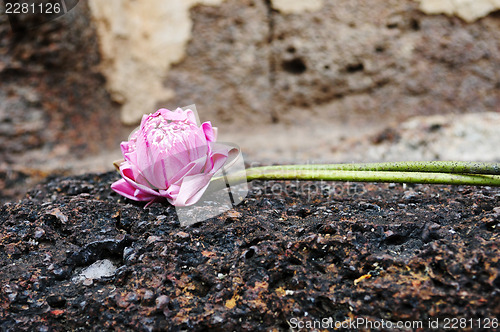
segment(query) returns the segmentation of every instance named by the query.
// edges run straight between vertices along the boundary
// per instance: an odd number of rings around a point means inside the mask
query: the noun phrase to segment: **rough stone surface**
[[[269,75],[271,71],[269,43],[270,36],[267,18],[269,9],[263,1],[246,0],[242,1],[230,0],[219,7],[199,6],[194,7],[191,12],[193,19],[193,40],[188,44],[186,59],[179,64],[172,67],[166,80],[166,85],[176,92],[176,96],[167,103],[173,105],[187,105],[195,103],[203,120],[217,119],[223,121],[246,123],[270,123],[274,106],[270,103],[273,91]]]
[[[452,17],[424,15],[421,10],[436,13],[438,9],[431,10],[428,3],[409,0],[397,0],[373,2],[357,1],[297,1],[232,0],[209,2],[211,6],[195,5],[196,1],[186,1],[181,7],[167,1],[161,6],[148,2],[90,2],[98,29],[103,57],[102,69],[108,80],[107,87],[116,101],[123,103],[121,119],[128,123],[138,122],[145,109],[166,103],[174,107],[197,103],[207,118],[243,123],[294,120],[303,111],[313,115],[318,104],[329,104],[328,111],[321,114],[325,119],[348,113],[367,114],[373,116],[403,116],[441,112],[494,111],[499,108],[498,74],[500,38],[496,32],[500,29],[497,15],[492,15],[471,25]],[[485,7],[485,1],[443,3],[443,8],[449,8],[447,14],[456,11],[461,15],[474,13]],[[149,24],[142,24],[146,16]]]
[[[235,133],[221,133],[221,140],[232,140],[240,145],[247,161],[257,164],[288,163],[334,163],[418,160],[451,160],[500,162],[500,151],[498,147],[500,140],[500,113],[478,113],[424,116],[413,117],[403,122],[378,125],[365,123],[359,120],[344,126],[335,124],[327,126],[313,123],[298,127],[276,124],[268,128],[252,128]],[[270,130],[273,134],[271,145],[267,134]]]
[[[321,10],[296,14],[282,14],[260,1],[226,1],[219,8],[195,7],[191,12],[194,23],[192,39],[188,46],[186,59],[172,68],[165,83],[177,93],[171,105],[195,103],[207,118],[258,123],[265,121],[302,121],[309,114],[331,121],[342,121],[342,116],[358,114],[374,118],[406,117],[413,115],[458,112],[498,111],[500,104],[499,78],[498,74],[500,37],[497,32],[500,28],[500,22],[497,15],[491,15],[471,25],[452,17],[423,15],[415,1],[384,1],[376,4],[359,1],[325,1]],[[321,113],[314,111],[320,105],[326,105]],[[252,26],[257,26],[261,29],[256,33]]]
[[[304,323],[331,318],[334,323],[361,318],[379,325],[382,319],[391,322],[440,320],[442,330],[445,320],[458,317],[473,320],[473,330],[479,330],[477,318],[483,326],[500,315],[500,189],[494,188],[377,184],[351,184],[320,182],[255,182],[247,199],[233,210],[187,228],[181,228],[172,206],[155,204],[147,208],[124,199],[111,192],[109,184],[118,178],[116,172],[64,178],[53,178],[29,193],[22,201],[0,206],[0,328],[4,331],[42,330],[139,331],[289,331],[291,319],[296,318]],[[111,276],[82,281],[72,279],[100,259],[112,261],[117,268]]]
[[[371,136],[372,145],[367,146],[358,142],[357,147],[347,143],[345,149],[356,149],[360,159],[381,160],[452,160],[500,162],[500,151],[497,147],[500,141],[500,113],[482,113],[451,116],[436,115],[425,117],[417,117],[409,120],[396,127],[388,127],[377,134]]]
[[[473,22],[487,15],[492,12],[500,9],[500,0],[416,0],[420,2],[420,9],[427,14],[437,14],[456,15],[468,22]]]
[[[271,4],[273,9],[277,10],[284,14],[297,13],[301,13],[305,11],[316,11],[321,9],[323,5],[323,0],[312,0],[308,1],[294,0],[271,0]]]
[[[114,100],[123,105],[121,115],[123,123],[132,124],[138,123],[144,113],[155,108],[158,101],[170,99],[174,92],[162,86],[162,82],[171,64],[181,60],[185,54],[185,46],[190,38],[191,27],[192,23],[189,14],[189,10],[195,3],[218,4],[223,0],[188,0],[180,1],[174,0],[158,1],[154,0],[138,1],[125,1],[117,0],[107,1],[91,0],[89,4],[98,31],[100,50],[103,57],[101,68],[107,79],[106,85]]]

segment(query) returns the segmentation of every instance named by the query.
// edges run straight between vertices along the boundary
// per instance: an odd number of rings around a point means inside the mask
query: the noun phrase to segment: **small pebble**
[[[51,295],[46,298],[47,302],[51,307],[56,308],[61,308],[65,306],[67,301],[65,297],[61,295]]]
[[[144,293],[143,300],[145,301],[149,301],[153,299],[154,295],[154,293],[150,290],[146,290]]]
[[[81,283],[86,286],[91,286],[93,283],[93,279],[89,278],[86,279]]]
[[[45,231],[44,230],[40,228],[36,228],[34,235],[35,239],[39,239],[43,237],[45,235]]]
[[[156,308],[159,310],[163,310],[166,308],[170,301],[169,297],[168,297],[165,295],[160,295],[156,300]]]
[[[146,241],[146,243],[149,245],[150,244],[161,240],[161,237],[157,236],[149,236]]]
[[[185,232],[181,231],[177,233],[176,232],[175,236],[180,238],[183,239],[188,239],[190,236],[191,235]]]

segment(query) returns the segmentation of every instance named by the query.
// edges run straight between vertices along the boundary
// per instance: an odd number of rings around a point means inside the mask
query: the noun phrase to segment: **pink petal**
[[[185,112],[185,115],[188,121],[194,124],[198,125],[196,117],[194,113],[191,109],[187,109],[183,112]]]
[[[200,174],[202,170],[206,163],[206,156],[203,157],[198,159],[190,162],[187,164],[171,177],[169,182],[170,186],[174,184],[178,184],[184,177],[197,174]]]
[[[184,153],[186,154],[189,161],[198,159],[203,157],[206,158],[208,154],[209,156],[210,150],[210,149],[204,137],[202,142],[200,137],[197,138],[194,138],[187,142],[185,142],[185,149]]]
[[[124,179],[120,179],[112,184],[111,187],[114,191],[123,196],[132,200],[139,201],[148,201],[156,198],[156,196],[145,193],[135,188],[126,181]]]
[[[122,155],[126,156],[124,155],[130,152],[129,142],[127,141],[123,141],[122,143],[121,141],[120,147],[122,154]]]
[[[121,147],[124,160],[128,161],[133,164],[136,164],[137,162],[137,154],[135,150],[133,150],[131,151],[128,145],[124,145],[123,143],[129,143],[127,142],[122,142]]]
[[[141,121],[140,128],[142,128],[148,119],[151,115],[152,114],[144,114],[142,117]]]
[[[154,160],[153,162],[152,150],[156,147],[152,147],[150,143],[147,139],[146,134],[142,129],[137,138],[136,145],[137,163],[135,164],[144,176],[148,180],[154,175],[153,170]]]
[[[199,165],[194,171],[198,172],[202,169],[208,154],[206,153],[207,147],[198,147],[198,149],[191,149],[185,145],[185,142],[180,142],[173,146],[168,152],[160,157],[164,164],[164,176],[168,185],[176,182],[180,178],[190,171],[194,167],[193,164]],[[198,160],[204,157],[203,161]],[[201,158],[197,156],[201,154]]]
[[[201,126],[207,141],[210,142],[215,142],[216,140],[216,133],[213,128],[210,121],[206,122],[204,122]]]
[[[168,178],[167,176],[169,165],[167,165],[168,158],[168,154],[164,151],[156,146],[152,146],[149,150],[148,158],[149,158],[148,163],[141,163],[141,167],[145,167],[140,171],[147,180],[149,184],[158,189],[165,189],[168,185]]]
[[[206,172],[210,172],[211,174],[215,174],[224,164],[228,158],[230,151],[230,147],[224,144],[212,143],[211,146],[211,152],[210,157],[207,162],[206,168]]]
[[[209,184],[212,175],[208,175],[198,174],[199,175],[188,176],[183,178],[180,187],[175,188],[178,193],[175,193],[173,190],[169,193],[171,197],[167,199],[172,205],[177,206],[187,206],[195,204],[201,197],[205,191]]]
[[[215,153],[217,154],[213,154],[210,159],[212,163],[211,167],[212,168],[208,170],[209,173],[213,175],[214,174],[220,169],[223,167],[227,159],[227,155],[226,155],[219,153]]]
[[[161,109],[157,111],[164,119],[168,120],[179,121],[183,121],[187,119],[188,119],[188,117],[184,112],[182,109],[179,108],[174,111],[172,111],[165,109]]]
[[[135,168],[134,166],[126,162],[120,166],[120,172],[123,178],[129,185],[145,194],[152,196],[159,196],[158,192],[148,186],[147,181]]]
[[[171,183],[171,177],[176,175],[179,171],[192,161],[202,158],[206,159],[209,152],[209,147],[204,136],[201,131],[198,133],[194,133],[183,141],[179,142],[173,146],[171,148],[168,152],[168,163],[171,168],[175,165],[175,171],[169,171],[169,175],[167,177]]]

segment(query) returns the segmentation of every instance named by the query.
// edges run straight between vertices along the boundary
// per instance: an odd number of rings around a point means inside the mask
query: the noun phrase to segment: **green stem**
[[[483,174],[496,175],[500,175],[500,163],[469,162],[451,161],[410,161],[406,162],[394,162],[372,163],[331,164],[315,164],[266,166],[253,168],[269,171],[280,170],[334,170],[357,171],[369,171],[422,172],[451,173]]]
[[[344,164],[290,165],[268,166],[250,168],[245,171],[229,174],[225,180],[221,177],[212,179],[212,188],[224,188],[226,181],[230,183],[240,183],[255,180],[310,180],[368,182],[413,183],[442,184],[488,186],[500,186],[500,163],[461,162],[449,161],[433,161],[429,162],[413,161],[408,162],[364,163]]]
[[[458,174],[444,173],[422,172],[406,172],[384,171],[355,171],[333,170],[312,170],[308,169],[292,170],[279,170],[275,171],[254,169],[247,169],[246,176],[247,181],[258,180],[309,180],[340,181],[367,182],[415,183],[440,184],[466,185],[489,186],[500,186],[500,176],[496,175],[474,174]]]

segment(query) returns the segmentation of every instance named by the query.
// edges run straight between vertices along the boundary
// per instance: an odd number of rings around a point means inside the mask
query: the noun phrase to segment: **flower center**
[[[167,120],[160,116],[150,118],[145,125],[144,131],[147,136],[147,140],[157,147],[163,150],[168,151],[176,144],[185,140],[186,137],[189,136],[192,131],[198,129],[196,125],[187,120]]]

